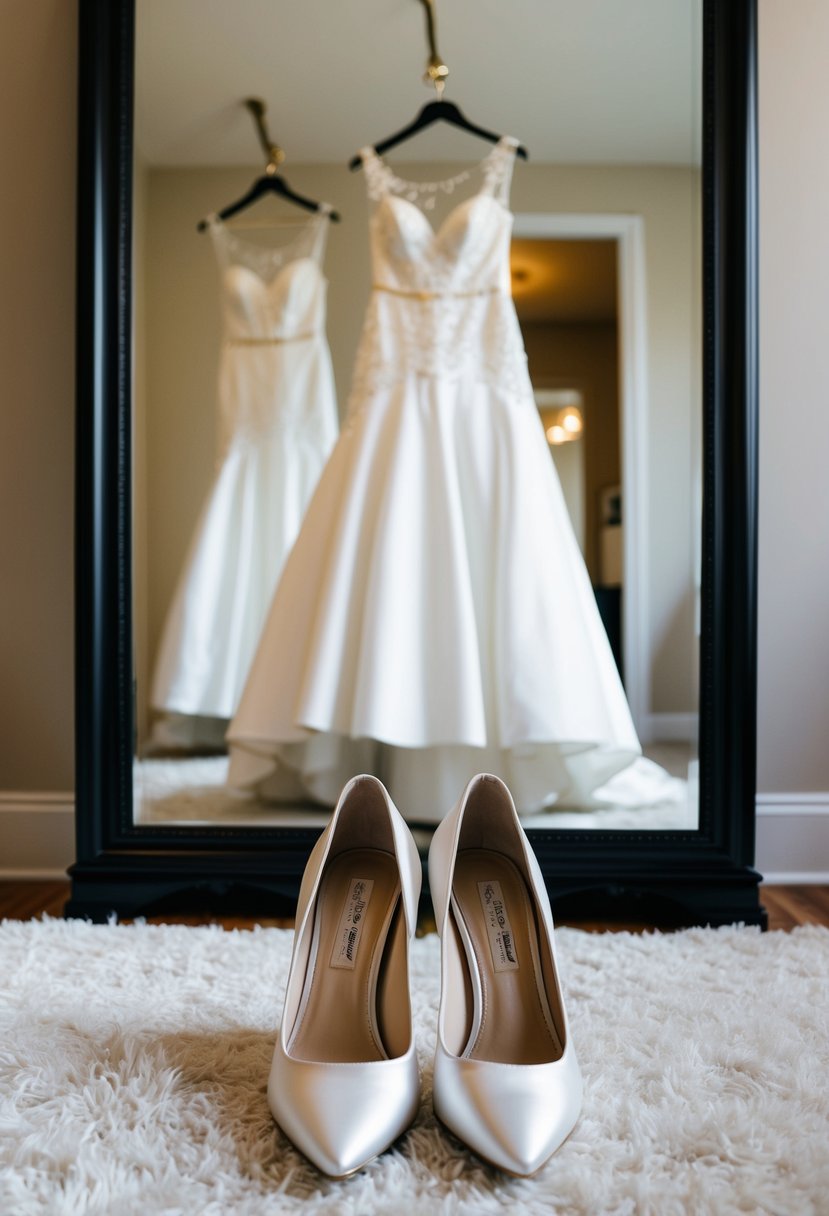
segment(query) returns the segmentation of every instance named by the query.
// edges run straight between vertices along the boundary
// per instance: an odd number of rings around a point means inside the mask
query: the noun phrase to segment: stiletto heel
[[[581,1106],[582,1081],[571,1039],[556,968],[551,910],[543,879],[508,790],[499,778],[481,773],[469,783],[457,805],[434,833],[429,855],[430,886],[441,943],[441,994],[434,1078],[434,1110],[440,1120],[481,1157],[513,1175],[528,1176],[539,1170],[575,1126]]]
[[[302,881],[297,911],[295,939],[281,1027],[274,1055],[268,1090],[270,1109],[285,1134],[319,1169],[335,1178],[353,1173],[386,1148],[413,1121],[419,1105],[419,1081],[409,1002],[408,948],[415,930],[421,879],[420,859],[411,834],[379,780],[359,775],[346,784],[330,822],[311,853]]]

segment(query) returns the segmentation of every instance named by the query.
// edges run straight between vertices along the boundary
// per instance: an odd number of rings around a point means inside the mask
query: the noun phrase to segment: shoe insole
[[[388,1058],[378,1030],[375,997],[379,970],[392,916],[400,898],[400,882],[396,858],[381,850],[363,849],[343,852],[328,863],[317,893],[315,922],[305,982],[296,1023],[288,1047],[293,1056],[300,1059],[330,1062],[362,1062]]]
[[[477,973],[480,1004],[464,1057],[513,1064],[545,1063],[560,1058],[562,1049],[544,987],[536,922],[531,895],[517,867],[501,853],[482,849],[459,851],[456,861],[452,891],[453,905],[473,973],[473,992]]]

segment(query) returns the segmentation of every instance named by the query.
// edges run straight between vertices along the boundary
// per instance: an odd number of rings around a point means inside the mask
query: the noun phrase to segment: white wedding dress
[[[537,412],[510,288],[511,215],[507,202],[516,141],[504,137],[478,167],[441,183],[412,183],[400,178],[368,148],[362,152],[372,210],[370,229],[373,285],[346,420],[280,581],[237,713],[229,727],[230,785],[276,801],[304,795],[330,805],[350,775],[367,770],[380,776],[409,821],[440,821],[470,776],[484,769],[505,778],[524,814],[553,805],[595,806],[594,791],[640,756],[639,743]],[[425,215],[442,196],[479,172],[479,190],[454,206],[436,232]]]
[[[220,740],[238,702],[283,563],[300,528],[306,507],[339,431],[330,354],[325,336],[326,286],[322,265],[330,208],[295,226],[289,241],[269,248],[236,234],[213,215],[209,224],[220,271],[224,329],[218,385],[220,437],[218,470],[200,518],[167,617],[158,654],[151,694],[151,706],[166,713],[154,735],[170,742],[197,743],[200,735]],[[202,719],[224,719],[213,731]],[[179,716],[195,716],[190,725]]]

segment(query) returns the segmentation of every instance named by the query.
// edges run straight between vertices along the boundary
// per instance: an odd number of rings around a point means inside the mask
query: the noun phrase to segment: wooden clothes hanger
[[[421,0],[426,12],[427,32],[430,54],[424,79],[435,86],[439,99],[425,104],[410,124],[372,146],[378,155],[411,138],[417,133],[440,120],[493,143],[499,142],[503,136],[471,122],[463,113],[457,104],[442,98],[449,70],[437,51],[434,0]],[[349,161],[349,169],[354,170],[361,168],[362,158],[358,153]],[[519,144],[515,149],[516,155],[525,160],[529,157],[526,148]]]
[[[258,98],[248,98],[245,104],[253,116],[262,145],[268,158],[265,173],[256,179],[245,194],[219,211],[217,216],[223,221],[244,210],[266,194],[276,194],[290,202],[309,211],[327,214],[332,222],[340,222],[340,214],[328,206],[294,191],[283,176],[277,172],[278,167],[285,159],[285,151],[270,140],[264,120],[265,104]],[[198,232],[205,231],[209,226],[209,220],[203,218],[197,225]]]

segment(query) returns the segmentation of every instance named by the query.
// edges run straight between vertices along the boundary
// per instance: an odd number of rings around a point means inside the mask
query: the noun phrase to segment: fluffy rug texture
[[[430,1076],[438,991],[438,942],[433,936],[415,942],[413,995],[423,1074],[423,1104],[417,1123],[394,1147],[350,1180],[335,1183],[317,1174],[274,1127],[266,1104],[266,1083],[293,935],[285,931],[226,932],[216,928],[104,926],[50,920],[0,925],[0,1211],[5,1216],[99,1214],[103,1216],[253,1216],[289,1211],[340,1216],[521,1212],[672,1216],[737,1212],[803,1216],[829,1212],[829,1035],[829,931],[809,926],[784,935],[739,928],[644,936],[557,931],[573,1033],[587,1084],[583,1114],[570,1138],[541,1173],[531,1180],[511,1180],[478,1161],[436,1123],[430,1109]]]

